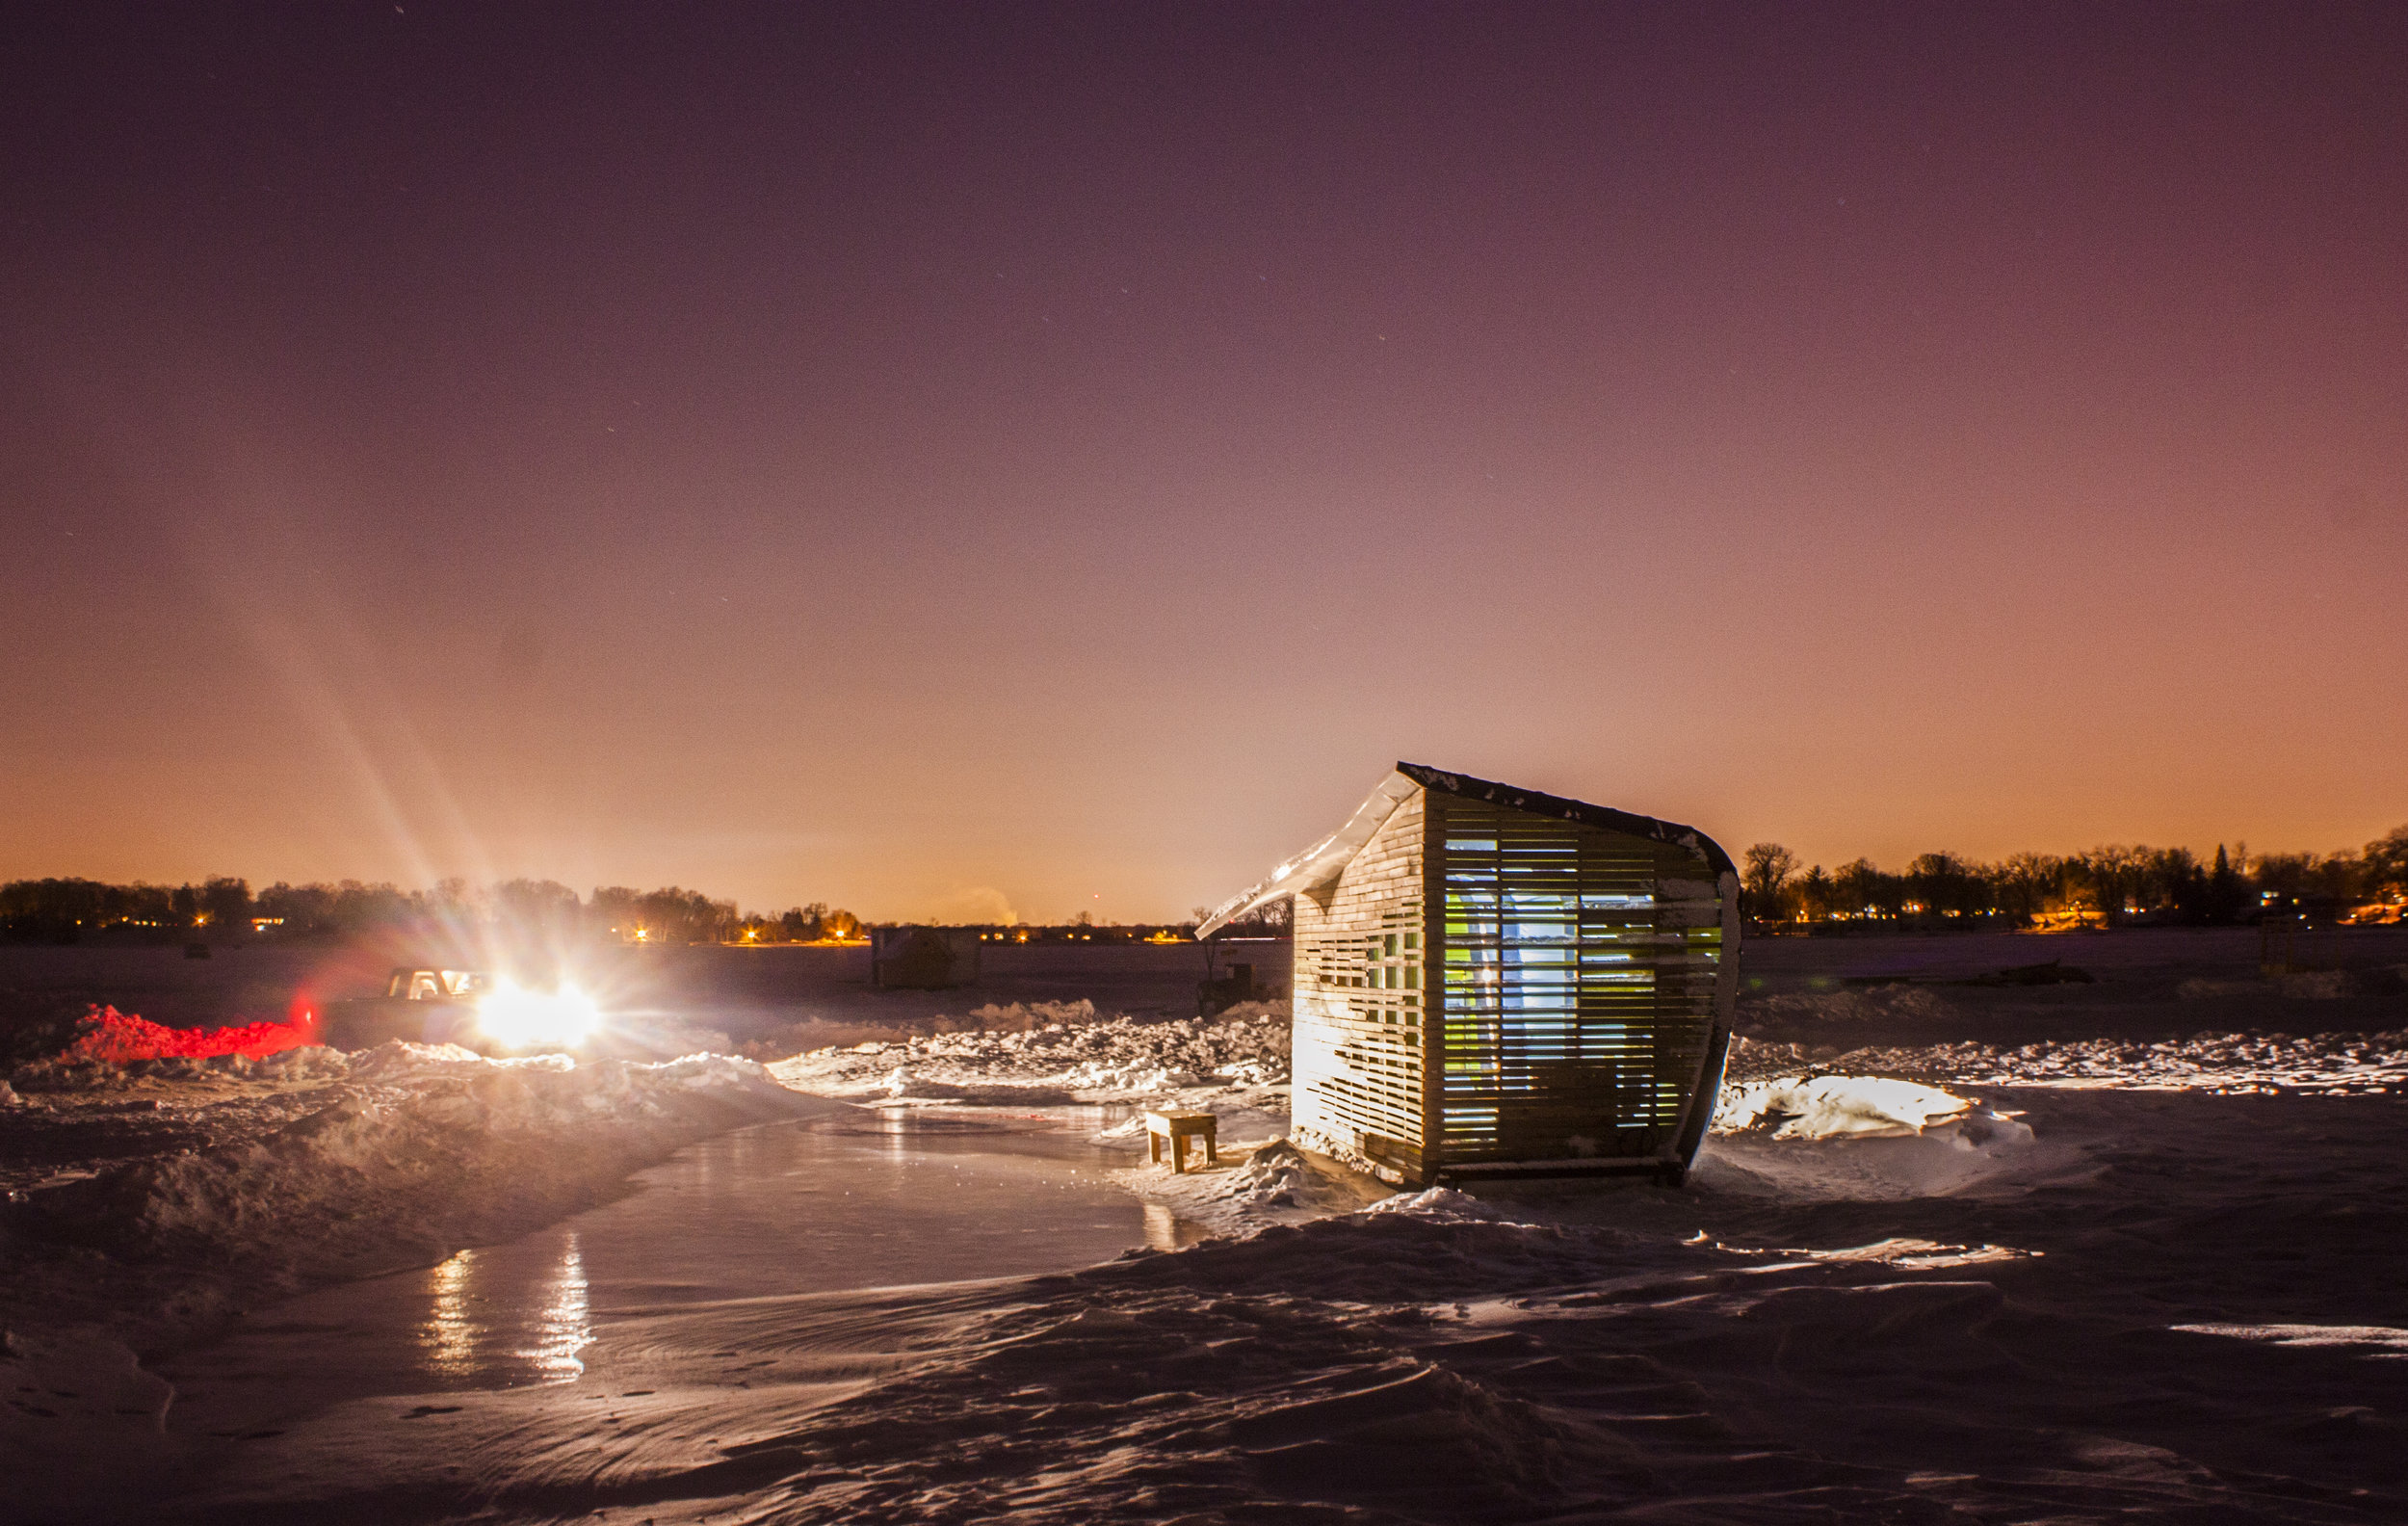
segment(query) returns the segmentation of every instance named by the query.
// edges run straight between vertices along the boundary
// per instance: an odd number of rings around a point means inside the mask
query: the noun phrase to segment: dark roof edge
[[[1736,873],[1736,865],[1726,852],[1708,835],[1695,828],[1400,761],[1396,771],[1427,789],[1542,815],[1546,815],[1700,851],[1716,874]]]

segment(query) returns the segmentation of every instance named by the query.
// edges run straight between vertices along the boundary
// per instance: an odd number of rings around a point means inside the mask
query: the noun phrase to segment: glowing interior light
[[[599,1025],[600,1013],[592,998],[567,984],[551,992],[530,991],[503,979],[478,1002],[477,1025],[484,1036],[497,1044],[509,1049],[557,1049],[577,1047],[591,1038]]]

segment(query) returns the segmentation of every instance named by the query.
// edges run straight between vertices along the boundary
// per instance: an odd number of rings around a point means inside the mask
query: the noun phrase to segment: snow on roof
[[[1376,785],[1349,820],[1337,831],[1276,867],[1267,879],[1216,908],[1197,928],[1195,935],[1199,940],[1233,920],[1271,901],[1303,890],[1312,890],[1335,880],[1346,865],[1421,783],[1405,775],[1400,765]]]
[[[1716,842],[1691,827],[1400,761],[1339,830],[1276,867],[1268,878],[1218,907],[1196,928],[1199,940],[1237,918],[1281,897],[1318,889],[1334,880],[1415,788],[1425,788],[1542,815],[1548,815],[1686,848],[1705,860],[1716,875],[1735,872],[1735,864]]]

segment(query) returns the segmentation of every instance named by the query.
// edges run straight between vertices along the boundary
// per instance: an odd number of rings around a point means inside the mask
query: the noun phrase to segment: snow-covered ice
[[[925,1286],[672,1298],[594,1294],[581,1311],[596,1332],[586,1370],[507,1387],[394,1388],[176,1455],[175,1407],[160,1437],[125,1367],[127,1448],[170,1466],[184,1517],[416,1520],[1211,1522],[2364,1521],[2408,1520],[2408,1319],[2398,1277],[2408,1014],[2373,975],[2333,997],[2153,955],[2175,940],[2081,943],[2101,981],[2038,990],[1910,987],[1811,990],[1781,965],[1870,958],[1868,949],[1774,949],[1775,987],[1746,1004],[1728,1107],[1686,1188],[1529,1181],[1390,1196],[1278,1140],[1286,1033],[1269,1012],[1228,1025],[1133,1022],[1086,1012],[997,1011],[974,1029],[802,1056],[768,1067],[782,1084],[851,1100],[896,1127],[1048,1125],[1105,1136],[1130,1163],[1099,1170],[1214,1238],[1043,1274]],[[1192,1100],[1222,1113],[1223,1168],[1184,1177],[1136,1165],[1131,1109]],[[1934,940],[1879,957],[1975,962],[1974,940]],[[24,1346],[0,1372],[29,1385],[59,1359]],[[69,1422],[9,1419],[12,1436]],[[406,1057],[428,1077],[458,1060]]]
[[[1050,1276],[878,1292],[797,1295],[612,1311],[616,1342],[641,1364],[510,1389],[384,1396],[343,1405],[217,1456],[186,1508],[204,1519],[273,1508],[325,1518],[668,1521],[2395,1521],[2408,1512],[2408,1466],[2389,1440],[2408,1414],[2390,1239],[2365,1228],[2393,1200],[2408,1111],[2397,1099],[2022,1092],[2040,1137],[2091,1141],[2081,1172],[2026,1151],[1982,1192],[1874,1200],[1802,1184],[1779,1195],[1631,1185],[1603,1193],[1553,1184],[1402,1195],[1352,1211]],[[1740,1137],[1715,1142],[1809,1159],[1925,1144],[1925,1139]],[[1296,1169],[1276,1149],[1257,1155],[1259,1185]]]

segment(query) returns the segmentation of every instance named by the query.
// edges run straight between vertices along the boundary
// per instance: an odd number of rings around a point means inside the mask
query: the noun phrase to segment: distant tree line
[[[463,935],[498,934],[511,947],[561,948],[589,940],[677,946],[695,943],[783,944],[856,938],[866,926],[854,913],[820,901],[769,912],[740,912],[736,903],[674,885],[646,891],[621,886],[596,887],[588,897],[558,881],[518,879],[475,888],[463,879],[446,879],[426,891],[354,881],[296,885],[279,881],[254,893],[244,879],[215,876],[196,884],[108,883],[85,879],[25,880],[0,884],[0,941],[23,944],[337,941],[382,935],[460,941]],[[1193,923],[1099,926],[1083,911],[1073,921],[1056,926],[986,925],[977,931],[1001,942],[1136,942],[1191,934]],[[1285,929],[1285,902],[1257,914],[1235,931],[1277,934]]]
[[[354,881],[296,885],[279,881],[254,894],[246,879],[214,876],[196,884],[107,883],[84,879],[23,880],[0,884],[0,940],[22,943],[234,941],[265,939],[325,941],[385,934],[468,933],[494,930],[551,945],[591,939],[669,944],[720,941],[800,942],[854,935],[861,924],[851,913],[818,902],[772,915],[740,915],[735,903],[675,886],[643,891],[622,886],[597,887],[588,898],[556,881],[519,879],[473,889],[465,880],[448,878],[426,891]]]
[[[1801,866],[1797,855],[1778,843],[1758,843],[1746,850],[1741,879],[1746,914],[1756,921],[1807,923],[1890,922],[2022,927],[2056,922],[2114,926],[2139,923],[2207,925],[2241,923],[2306,908],[2335,909],[2408,899],[2408,825],[2355,851],[2250,855],[2245,844],[2218,848],[2205,862],[2187,849],[2111,845],[2066,856],[2024,853],[1988,864],[1943,852],[1920,855],[1900,873],[1886,872],[1863,857],[1833,870]]]
[[[1281,896],[1232,919],[1215,934],[1217,937],[1244,938],[1266,937],[1285,938],[1293,935],[1294,896]],[[1193,909],[1191,927],[1204,921],[1210,913],[1209,908],[1198,907]]]

